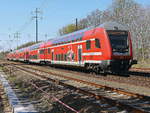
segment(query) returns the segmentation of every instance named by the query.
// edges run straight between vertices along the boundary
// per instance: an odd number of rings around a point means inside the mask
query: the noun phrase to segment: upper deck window
[[[100,40],[99,39],[95,39],[95,46],[96,48],[100,48]]]
[[[42,50],[40,50],[40,54],[44,54],[44,49]]]
[[[86,42],[86,48],[87,50],[91,49],[91,42],[92,41],[88,40]]]
[[[50,48],[48,48],[48,52],[50,55]]]

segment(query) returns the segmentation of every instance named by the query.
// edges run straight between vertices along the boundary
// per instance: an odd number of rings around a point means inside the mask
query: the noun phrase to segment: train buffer
[[[6,80],[4,75],[6,75],[2,72],[0,72],[0,81],[2,85],[4,88],[4,90],[8,98],[9,103],[12,109],[13,113],[38,113],[30,102],[24,103],[21,102],[18,98],[14,91],[11,87],[7,80]]]

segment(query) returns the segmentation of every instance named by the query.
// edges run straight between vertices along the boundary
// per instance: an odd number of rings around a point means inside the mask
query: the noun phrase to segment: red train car
[[[21,57],[20,58],[29,62],[44,63],[48,63],[52,65],[66,65],[73,66],[84,67],[89,70],[93,70],[97,72],[114,71],[114,72],[122,70],[122,71],[126,71],[135,63],[133,59],[132,48],[131,38],[129,30],[123,25],[119,24],[115,22],[108,22],[101,25],[96,28],[91,29],[87,29],[79,31],[66,35],[56,38],[53,40],[46,41],[21,50],[17,50],[20,52],[23,52],[27,54],[20,53]],[[15,52],[9,54],[16,54],[18,55],[18,51]],[[19,59],[16,55],[14,59]],[[8,60],[9,58],[12,55],[8,55]]]

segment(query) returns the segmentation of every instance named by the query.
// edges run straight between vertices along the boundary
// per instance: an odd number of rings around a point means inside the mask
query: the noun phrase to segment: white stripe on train
[[[81,66],[83,67],[85,63],[92,63],[99,64],[103,62],[99,60],[100,61],[94,60],[87,60],[79,62],[78,60],[78,62],[70,61],[58,61],[46,59],[45,60],[43,59],[34,60],[36,59],[32,60],[28,60],[31,61],[29,62],[40,63],[40,61],[48,61],[52,63],[50,64],[55,64],[68,65]]]
[[[98,55],[102,55],[102,52],[90,52],[88,53],[82,53],[82,56],[86,56],[95,55],[93,56]]]

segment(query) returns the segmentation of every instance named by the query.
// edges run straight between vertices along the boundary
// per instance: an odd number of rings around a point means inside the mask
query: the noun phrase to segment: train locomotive
[[[37,63],[48,64],[52,65],[73,66],[86,69],[87,70],[92,70],[98,73],[101,72],[109,72],[107,71],[113,72],[128,71],[131,66],[137,62],[133,59],[132,47],[131,36],[129,31],[128,28],[121,24],[116,22],[107,22],[102,24],[95,28],[90,28],[78,31],[62,36],[43,42],[24,48],[17,50],[15,50],[8,54],[7,57],[8,60],[19,61]]]

